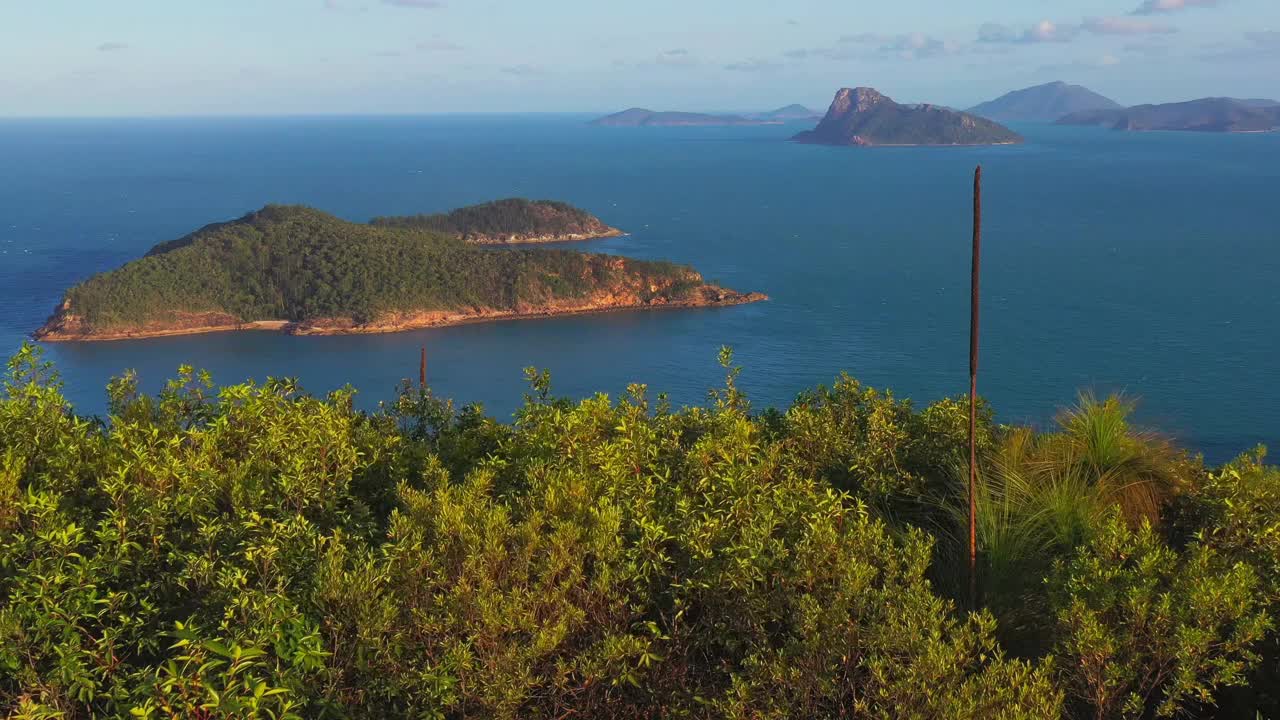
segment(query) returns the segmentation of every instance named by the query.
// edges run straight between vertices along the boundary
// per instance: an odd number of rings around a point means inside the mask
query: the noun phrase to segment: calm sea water
[[[645,129],[587,128],[579,116],[445,116],[441,117],[0,121],[0,351],[9,354],[49,313],[66,287],[204,224],[235,217],[269,202],[310,204],[357,222],[375,215],[434,211],[505,196],[563,199],[589,209],[632,235],[583,245],[585,249],[686,262],[733,288],[767,292],[771,302],[720,310],[617,314],[466,326],[383,336],[299,338],[256,333],[48,346],[81,411],[102,413],[106,380],[130,367],[154,390],[183,362],[210,369],[219,382],[296,375],[313,393],[352,383],[367,407],[392,396],[398,380],[416,374],[418,347],[428,345],[430,382],[442,393],[508,415],[522,394],[521,367],[550,367],[557,392],[578,396],[644,382],[681,404],[701,402],[722,377],[715,354],[722,343],[734,346],[754,405],[787,404],[799,390],[830,381],[841,371],[922,402],[966,391],[970,173],[981,162],[986,176],[982,392],[992,399],[1002,420],[1044,424],[1081,389],[1122,390],[1140,399],[1140,419],[1221,461],[1259,442],[1280,443],[1280,135],[1123,134],[1094,129],[1025,126],[1026,146],[996,148],[855,150],[781,143],[797,127]]]

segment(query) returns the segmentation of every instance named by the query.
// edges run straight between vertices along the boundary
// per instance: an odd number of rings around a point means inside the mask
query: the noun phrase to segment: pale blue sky
[[[656,109],[749,110],[800,102],[824,108],[838,86],[873,85],[896,99],[966,106],[1016,88],[1056,79],[1086,84],[1124,103],[1159,102],[1211,95],[1280,96],[1280,0],[650,0],[642,2],[582,0],[0,0],[0,116],[57,116],[544,111],[611,111],[638,104]]]

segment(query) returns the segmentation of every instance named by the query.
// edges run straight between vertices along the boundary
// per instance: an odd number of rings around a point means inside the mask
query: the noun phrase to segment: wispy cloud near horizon
[[[1101,17],[1099,18],[1086,18],[1081,25],[1081,29],[1089,33],[1105,35],[1164,35],[1177,33],[1179,29],[1166,23],[1129,17]]]
[[[1147,15],[1172,13],[1196,7],[1214,7],[1221,4],[1221,0],[1145,0],[1139,7],[1132,11],[1131,15]]]
[[[547,73],[542,67],[526,63],[499,68],[503,74],[517,76],[535,76]]]
[[[1230,61],[1248,61],[1269,60],[1280,57],[1280,31],[1263,30],[1243,32],[1243,36],[1246,41],[1243,45],[1222,44],[1218,47],[1210,48],[1199,56],[1201,59],[1215,62]]]
[[[834,59],[847,59],[858,56],[857,52],[850,50],[848,46],[865,45],[875,45],[871,54],[886,57],[908,60],[912,60],[948,54],[956,49],[952,44],[933,36],[919,32],[898,34],[864,33],[844,35],[839,38],[837,48],[805,51],[805,55],[813,54]],[[796,53],[802,52],[793,50],[786,54],[792,57],[797,57]]]
[[[125,50],[130,47],[127,43],[119,42],[105,42],[96,47],[99,52],[113,52]]]
[[[659,65],[678,67],[689,67],[698,64],[698,59],[694,57],[690,51],[684,48],[674,48],[662,52],[657,55],[654,62]]]
[[[725,70],[737,72],[768,72],[777,70],[781,68],[782,64],[775,61],[754,58],[748,60],[730,63],[724,66]]]
[[[465,49],[463,46],[448,40],[438,37],[434,37],[417,43],[416,48],[421,51],[432,52],[457,52]]]
[[[1032,26],[1021,31],[998,23],[986,23],[979,28],[978,41],[985,43],[1021,43],[1025,44],[1069,42],[1078,34],[1080,27],[1076,25],[1056,23],[1047,19],[1039,22]]]
[[[1071,42],[1082,34],[1124,36],[1165,35],[1177,33],[1179,29],[1166,23],[1130,17],[1093,17],[1082,20],[1079,24],[1061,23],[1044,20],[1022,31],[997,23],[985,23],[979,30],[978,40],[982,43],[997,43],[1026,44]]]
[[[440,0],[382,0],[383,4],[397,7],[419,9],[435,9],[443,7],[445,3]]]

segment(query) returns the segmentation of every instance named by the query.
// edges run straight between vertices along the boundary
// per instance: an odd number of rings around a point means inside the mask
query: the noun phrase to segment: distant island
[[[563,202],[544,200],[533,201],[520,198],[511,198],[462,208],[446,213],[397,217],[380,217],[372,219],[371,224],[379,226],[417,229],[448,235],[473,244],[492,245],[576,241],[621,236],[623,232],[606,224],[590,213]]]
[[[749,118],[760,120],[766,120],[783,122],[807,120],[820,120],[824,113],[799,104],[792,104],[770,111],[751,114]]]
[[[1085,111],[1122,109],[1122,105],[1085,87],[1057,81],[1007,93],[994,100],[982,103],[967,110],[971,114],[1000,122],[1053,122],[1070,114]]]
[[[792,140],[803,143],[854,146],[918,146],[1011,144],[1023,141],[1019,135],[993,121],[933,105],[906,105],[897,103],[872,88],[860,87],[855,89],[843,88],[837,92],[829,110],[815,129],[797,134]]]
[[[590,124],[600,126],[623,127],[743,126],[782,124],[782,120],[773,118],[754,118],[736,115],[722,115],[685,112],[658,112],[641,108],[634,108],[610,115],[593,120]]]
[[[1060,125],[1093,125],[1128,131],[1265,132],[1280,128],[1280,104],[1265,100],[1239,100],[1231,98],[1205,98],[1186,102],[1138,106],[1116,110],[1099,110],[1074,113],[1057,120]]]
[[[210,225],[179,240],[157,246],[144,257],[72,287],[35,337],[44,341],[107,340],[251,329],[269,329],[298,334],[378,333],[496,319],[534,317],[613,310],[727,306],[767,299],[760,293],[739,293],[707,282],[694,269],[675,264],[547,248],[508,249],[478,246],[458,238],[458,229],[498,227],[501,223],[472,209],[467,223],[435,231],[425,227],[444,221],[385,217],[372,224],[351,223],[309,207],[270,205],[233,221]]]

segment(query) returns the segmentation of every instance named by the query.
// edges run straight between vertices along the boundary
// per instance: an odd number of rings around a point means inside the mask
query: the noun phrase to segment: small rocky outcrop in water
[[[871,88],[839,89],[825,116],[814,130],[799,133],[792,140],[803,143],[854,146],[976,145],[1009,144],[1021,142],[1021,137],[1005,127],[987,119],[933,105],[902,105]]]

